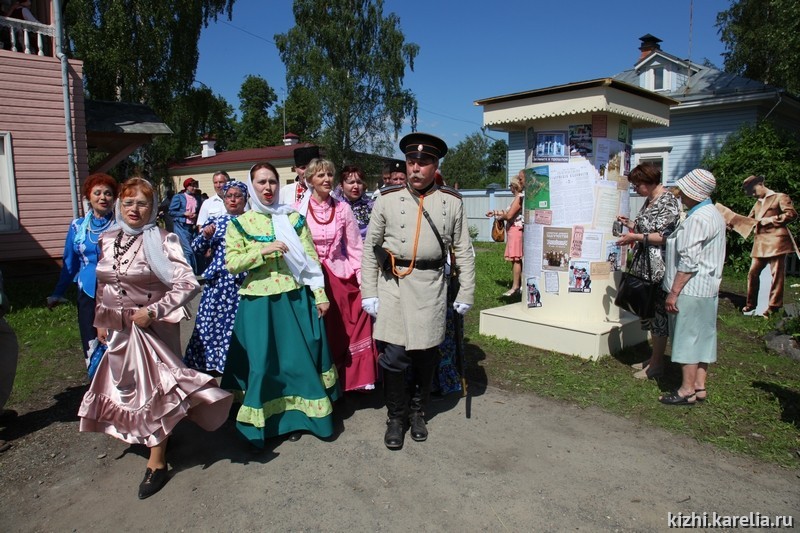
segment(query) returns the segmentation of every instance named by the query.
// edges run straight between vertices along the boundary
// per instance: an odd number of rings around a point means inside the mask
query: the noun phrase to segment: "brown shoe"
[[[11,443],[4,440],[0,440],[0,453],[4,452],[8,450],[12,447]]]

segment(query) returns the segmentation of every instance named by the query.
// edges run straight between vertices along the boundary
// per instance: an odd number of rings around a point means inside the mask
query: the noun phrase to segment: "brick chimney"
[[[658,50],[662,50],[659,44],[662,40],[650,34],[647,34],[639,38],[641,42],[640,50],[641,52],[637,62],[642,60],[652,52]]]
[[[204,158],[211,157],[216,155],[215,146],[216,141],[214,137],[208,135],[203,137],[201,141],[201,157]]]
[[[284,135],[283,140],[284,147],[285,146],[290,146],[295,145],[299,143],[299,136],[293,133],[289,132],[288,132]]]

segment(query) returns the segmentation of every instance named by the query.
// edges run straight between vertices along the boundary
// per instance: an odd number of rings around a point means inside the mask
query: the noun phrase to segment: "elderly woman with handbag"
[[[643,163],[631,170],[628,179],[638,194],[647,197],[644,204],[634,220],[619,215],[618,220],[629,229],[616,243],[621,246],[626,245],[634,245],[634,258],[628,272],[647,282],[657,285],[661,283],[665,272],[664,249],[666,239],[675,229],[681,212],[680,201],[661,184],[661,171],[653,164]],[[664,306],[666,293],[659,289],[654,291],[654,316],[642,316],[642,328],[651,332],[652,350],[650,360],[640,366],[634,376],[639,379],[648,379],[662,376],[664,369],[664,356],[669,333],[667,316]]]
[[[714,175],[703,169],[695,169],[677,181],[681,200],[688,210],[685,219],[668,238],[666,243],[667,257],[663,287],[668,293],[664,306],[669,315],[673,362],[681,364],[682,378],[680,387],[670,393],[660,396],[660,402],[667,405],[689,405],[706,400],[706,383],[708,364],[716,362],[717,354],[716,322],[718,307],[718,294],[722,276],[726,245],[726,226],[723,218],[709,198],[716,185]]]

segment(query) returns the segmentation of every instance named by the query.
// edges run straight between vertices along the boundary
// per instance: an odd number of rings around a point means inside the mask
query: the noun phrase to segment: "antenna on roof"
[[[689,26],[688,43],[687,73],[686,84],[684,94],[688,94],[690,90],[690,86],[692,73],[692,63],[691,58],[692,46],[693,24],[693,0],[690,0]]]

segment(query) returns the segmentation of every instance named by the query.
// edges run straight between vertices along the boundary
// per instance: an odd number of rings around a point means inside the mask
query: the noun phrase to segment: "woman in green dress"
[[[286,434],[297,436],[304,430],[324,439],[333,433],[332,405],[339,395],[336,372],[329,353],[323,319],[330,305],[324,290],[324,278],[309,230],[304,218],[296,210],[279,202],[279,182],[277,170],[270,163],[258,163],[251,168],[247,181],[252,209],[232,220],[226,235],[226,267],[231,274],[249,271],[238,293],[241,298],[235,321],[233,337],[221,386],[235,392],[242,404],[237,413],[237,430],[256,447],[263,447],[266,439]]]

